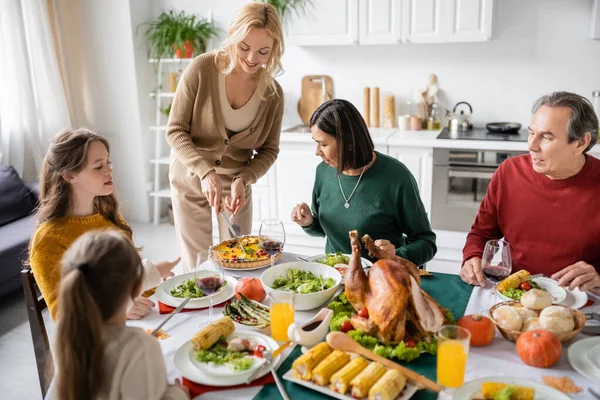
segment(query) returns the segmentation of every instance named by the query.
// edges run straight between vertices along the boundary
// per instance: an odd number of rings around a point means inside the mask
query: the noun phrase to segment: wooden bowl
[[[519,301],[513,301],[500,302],[489,309],[489,317],[503,337],[509,341],[516,342],[519,337],[523,332],[504,328],[500,326],[498,322],[492,316],[494,311],[499,307],[507,305],[513,307],[523,307]],[[557,334],[553,334],[563,343],[565,343],[576,337],[581,331],[585,325],[586,319],[585,315],[581,311],[574,309],[569,309],[572,311],[575,324],[573,331]],[[539,315],[540,311],[534,311]],[[562,307],[569,308],[564,306],[559,306]]]

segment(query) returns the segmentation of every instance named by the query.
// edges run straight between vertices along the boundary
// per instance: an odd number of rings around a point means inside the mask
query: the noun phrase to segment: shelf
[[[168,189],[164,189],[157,191],[153,191],[149,193],[152,197],[171,198],[171,195],[170,188],[166,188]]]
[[[167,127],[166,125],[161,125],[163,126],[150,126],[150,129],[156,131],[165,131]]]
[[[164,59],[149,59],[150,63],[156,63],[160,62],[161,63],[185,63],[190,62],[194,59],[192,58],[182,58],[184,59],[178,58],[168,58]]]
[[[161,158],[156,159],[152,159],[151,158],[150,163],[155,164],[164,164],[168,165],[170,161],[170,158],[168,157],[163,157]]]
[[[150,93],[150,97],[169,98],[174,98],[175,94],[175,92],[162,92],[157,94],[155,93]]]

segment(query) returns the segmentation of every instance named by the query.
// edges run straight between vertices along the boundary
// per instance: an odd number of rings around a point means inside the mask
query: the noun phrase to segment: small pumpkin
[[[546,368],[552,366],[560,359],[562,352],[562,345],[559,339],[549,331],[539,329],[525,332],[520,335],[516,343],[516,349],[519,356],[524,363],[530,366],[542,368]]]
[[[238,294],[241,293],[250,299],[255,301],[260,302],[266,297],[266,293],[259,278],[255,278],[245,277],[238,281],[235,290],[235,295],[237,299],[242,297]]]
[[[493,322],[487,317],[477,314],[473,314],[464,316],[457,321],[457,325],[467,330],[471,333],[470,346],[486,346],[491,343],[495,335],[495,328]]]

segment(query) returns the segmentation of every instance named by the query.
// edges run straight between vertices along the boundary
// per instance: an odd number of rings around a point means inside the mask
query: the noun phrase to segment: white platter
[[[321,386],[316,384],[311,381],[302,380],[294,376],[293,372],[294,371],[290,370],[283,375],[283,379],[287,380],[294,383],[298,384],[327,395],[331,397],[343,400],[356,400],[348,394],[351,392],[349,390],[346,394],[342,394],[334,391],[330,389],[329,385],[325,386]],[[411,383],[407,382],[406,386],[400,394],[395,400],[408,400],[417,392],[418,388],[417,386]]]
[[[177,350],[174,356],[174,364],[184,378],[197,383],[206,385],[224,387],[237,385],[245,383],[252,370],[244,371],[247,373],[230,376],[220,376],[209,374],[198,368],[196,364],[191,359],[193,352],[191,341],[187,341]],[[233,334],[240,334],[252,336],[254,340],[266,343],[265,347],[272,352],[276,350],[279,346],[272,338],[257,332],[249,331],[237,331]],[[268,368],[264,368],[257,373],[256,380],[270,372]],[[273,360],[276,366],[281,357],[281,354]]]
[[[599,343],[595,345],[594,345],[589,349],[588,353],[588,357],[591,361],[591,362],[600,372],[600,343]]]
[[[468,382],[456,391],[453,397],[453,400],[471,400],[477,398],[482,398],[481,393],[481,386],[483,382],[499,382],[533,388],[535,392],[534,400],[571,400],[568,396],[557,390],[539,382],[513,377],[501,377],[498,376],[494,377],[483,378]]]
[[[559,293],[564,291],[565,295],[564,299],[561,301],[553,301],[553,304],[566,306],[572,308],[578,309],[584,307],[588,300],[588,297],[586,293],[581,291],[577,288],[572,291],[567,288],[563,288],[557,285],[556,281],[550,278],[544,277],[537,277],[532,279],[536,283],[550,292],[554,292]],[[498,297],[504,301],[512,301],[513,299],[507,297],[500,293],[494,288],[494,292]]]
[[[237,284],[237,280],[231,276],[225,275],[224,280],[225,278],[226,285],[213,295],[199,298],[192,298],[184,308],[189,309],[203,308],[209,306],[209,297],[213,297],[213,305],[216,305],[228,300],[234,296],[235,292],[235,288]],[[158,287],[155,293],[157,299],[163,303],[172,307],[177,307],[186,299],[173,296],[170,294],[171,290],[185,280],[194,279],[194,272],[175,276],[161,283]],[[212,275],[211,271],[206,271],[206,276]]]
[[[600,345],[600,337],[592,337],[577,341],[570,346],[568,350],[568,360],[573,368],[582,375],[595,381],[600,382],[600,369],[597,368],[590,358],[590,349],[594,349],[595,347]]]
[[[367,259],[363,257],[361,257],[361,262],[364,270],[365,269],[370,267],[374,264],[373,263]],[[316,262],[316,260],[322,259],[326,257],[326,253],[322,254],[321,254],[307,258],[307,260],[312,262]],[[342,255],[346,256],[352,259],[352,255],[343,253]]]

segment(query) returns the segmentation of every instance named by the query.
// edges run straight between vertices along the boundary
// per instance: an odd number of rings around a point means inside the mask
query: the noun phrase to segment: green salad
[[[316,260],[315,261],[315,262],[328,265],[332,267],[337,264],[340,263],[345,264],[349,264],[351,258],[347,256],[338,251],[339,252],[333,253],[327,253],[324,258]]]
[[[538,284],[532,280],[528,280],[527,283],[529,284],[529,288],[526,290],[519,288],[520,287],[514,288],[510,288],[502,292],[502,296],[503,295],[514,300],[520,300],[525,292],[530,290],[533,289],[537,289],[546,291],[546,289],[545,289]]]
[[[296,269],[289,269],[287,272],[287,276],[283,276],[279,275],[272,284],[273,289],[288,289],[300,294],[305,294],[319,292],[331,288],[335,285],[335,280],[332,278],[325,278],[321,275],[318,277],[309,271],[305,271]]]
[[[199,351],[195,353],[196,360],[205,363],[212,363],[216,365],[220,365],[229,364],[229,367],[235,372],[247,370],[252,367],[254,362],[253,358],[248,356],[246,352],[233,351],[227,349],[227,343],[224,338],[222,338],[209,349]]]
[[[193,279],[188,279],[183,281],[175,287],[171,289],[171,295],[175,297],[182,298],[188,298],[186,297],[194,298],[198,298],[205,297],[205,295],[198,287]],[[226,286],[227,282],[225,280],[217,292]]]

